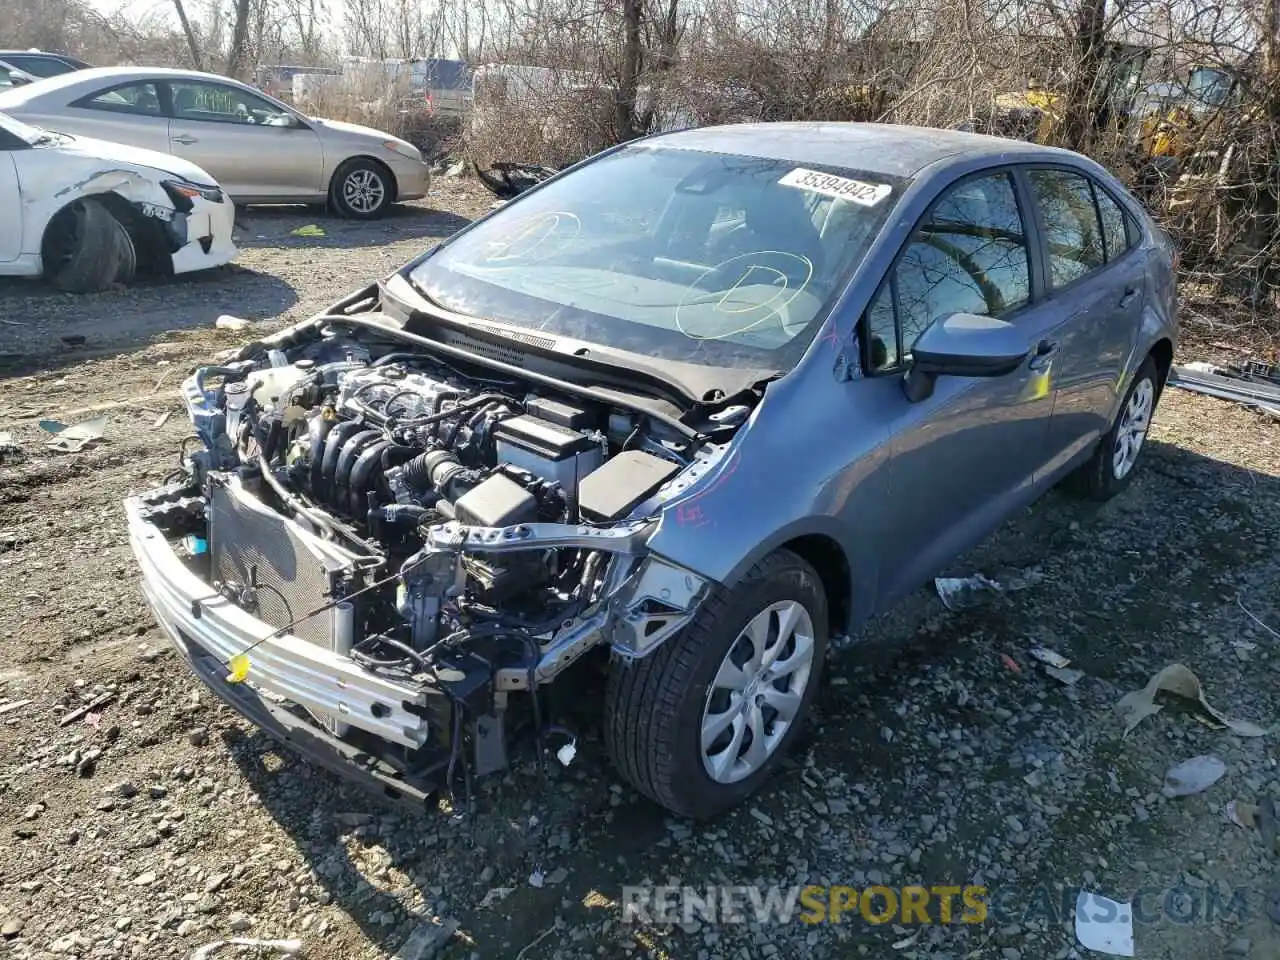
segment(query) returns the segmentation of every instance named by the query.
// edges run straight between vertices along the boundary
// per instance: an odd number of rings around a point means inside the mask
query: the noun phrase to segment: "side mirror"
[[[999,377],[1014,372],[1030,356],[1023,337],[1012,324],[989,316],[963,313],[956,313],[943,318],[925,330],[912,346],[912,363],[903,380],[904,393],[911,402],[919,402],[932,395],[937,376],[974,377]]]

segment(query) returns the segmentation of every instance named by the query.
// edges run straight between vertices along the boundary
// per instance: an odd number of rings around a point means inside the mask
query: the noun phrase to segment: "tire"
[[[1156,364],[1151,357],[1147,357],[1126,393],[1111,429],[1100,439],[1090,459],[1067,478],[1066,488],[1075,495],[1099,501],[1106,501],[1123,491],[1132,480],[1160,395],[1162,386]],[[1127,436],[1131,449],[1122,459],[1121,447]]]
[[[638,791],[674,813],[698,819],[707,819],[745,800],[777,770],[802,725],[817,688],[828,641],[827,601],[818,575],[808,563],[790,551],[780,550],[755,565],[733,588],[715,588],[687,627],[645,658],[629,662],[618,658],[612,663],[606,689],[603,726],[607,748],[617,769]],[[779,730],[780,715],[770,706],[740,714],[741,725],[729,721],[703,752],[703,724],[711,716],[727,717],[736,711],[726,708],[731,695],[716,682],[731,652],[735,667],[753,647],[746,627],[758,620],[773,624],[763,644],[776,635],[779,614],[794,614],[795,637],[803,637],[806,628],[811,641],[806,676],[802,668],[787,672],[770,685],[764,678],[745,689],[757,705],[772,685],[775,700],[795,706],[790,722]],[[753,756],[751,729],[759,729],[775,739],[764,756]],[[775,663],[802,663],[794,638],[776,653]],[[736,752],[731,739],[739,736]]]
[[[330,193],[331,203],[341,215],[349,219],[370,220],[380,218],[386,214],[396,200],[396,184],[393,176],[387,168],[372,160],[356,158],[343,163],[335,173],[331,185]]]
[[[132,280],[137,266],[136,250],[127,230],[103,203],[91,197],[76,201],[57,214],[49,224],[43,249],[46,275],[56,288],[66,292],[81,293],[101,292],[115,283],[126,283]]]

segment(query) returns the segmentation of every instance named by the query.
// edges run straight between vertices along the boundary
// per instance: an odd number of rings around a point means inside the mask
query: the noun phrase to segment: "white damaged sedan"
[[[166,154],[43,130],[0,113],[0,276],[43,276],[61,290],[79,293],[99,291],[115,283],[129,283],[137,273],[180,274],[226,264],[237,254],[233,241],[234,205],[213,179],[198,166]]]

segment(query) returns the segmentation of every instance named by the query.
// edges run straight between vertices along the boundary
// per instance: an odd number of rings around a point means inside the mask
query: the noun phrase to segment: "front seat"
[[[176,91],[174,98],[174,111],[177,116],[185,116],[196,111],[196,96],[195,91],[189,88],[181,88]]]
[[[776,255],[780,253],[791,255],[786,260],[799,257],[808,262],[810,269],[805,269],[801,263],[793,261],[783,270],[789,277],[795,276],[803,281],[821,272],[825,259],[822,242],[804,202],[804,195],[801,191],[771,186],[743,197],[744,222],[716,242],[711,252],[714,260],[719,263],[752,254],[779,264],[778,270],[785,259]]]

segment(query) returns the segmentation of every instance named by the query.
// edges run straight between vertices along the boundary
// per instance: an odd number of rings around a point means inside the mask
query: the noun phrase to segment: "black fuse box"
[[[579,506],[582,516],[587,520],[602,521],[622,519],[681,469],[676,463],[639,450],[623,452],[583,478],[579,486]]]

